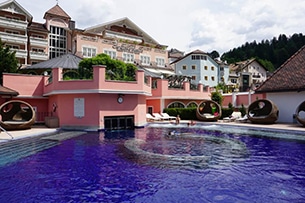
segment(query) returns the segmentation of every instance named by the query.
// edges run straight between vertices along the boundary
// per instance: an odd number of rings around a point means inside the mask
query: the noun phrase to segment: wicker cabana
[[[305,126],[305,101],[303,101],[297,108],[296,110],[295,117],[298,122],[304,126]]]
[[[222,113],[221,108],[221,106],[216,102],[212,100],[203,100],[198,106],[196,112],[197,119],[203,121],[216,121],[220,118]]]
[[[259,99],[250,104],[250,105],[248,108],[248,118],[252,123],[263,124],[270,124],[275,123],[278,118],[279,112],[278,108],[277,107],[272,101],[265,99]]]
[[[2,127],[6,130],[18,130],[29,129],[35,122],[35,112],[32,106],[29,104],[23,101],[17,100],[12,100],[2,104],[0,107],[0,114],[2,118],[0,122],[1,127]]]

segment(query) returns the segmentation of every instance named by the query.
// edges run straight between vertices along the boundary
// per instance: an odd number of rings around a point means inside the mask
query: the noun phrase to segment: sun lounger
[[[162,119],[154,117],[150,114],[148,113],[147,113],[146,116],[147,121],[159,121]]]
[[[239,118],[235,120],[236,122],[245,123],[248,121],[248,115],[247,114],[245,115],[241,118]]]
[[[241,112],[233,112],[231,115],[231,116],[223,118],[223,121],[226,122],[231,122],[236,120],[237,119],[241,118],[242,116]]]
[[[162,120],[168,120],[170,119],[162,116],[158,113],[153,113],[153,115],[154,117],[159,119]]]
[[[165,113],[161,113],[161,115],[162,117],[167,119],[169,120],[173,119],[174,120],[177,118],[174,116],[170,116],[169,114]]]

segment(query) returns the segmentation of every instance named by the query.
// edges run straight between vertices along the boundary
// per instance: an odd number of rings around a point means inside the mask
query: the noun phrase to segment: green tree
[[[10,73],[14,73],[17,71],[18,65],[18,61],[15,55],[16,53],[15,51],[11,51],[10,48],[5,46],[5,45],[0,38],[0,83],[2,86],[3,82],[3,73],[5,72]]]
[[[133,64],[127,64],[122,61],[113,59],[109,56],[105,54],[98,54],[97,56],[90,58],[83,59],[79,64],[79,74],[81,79],[91,79],[93,76],[93,70],[92,66],[95,65],[105,65],[106,67],[106,79],[113,80],[117,80],[134,81],[135,79],[135,72],[138,68]]]
[[[214,91],[216,92],[212,92],[211,95],[211,100],[215,101],[216,102],[221,106],[222,106],[223,98],[222,94],[218,91]]]
[[[220,56],[218,52],[215,50],[210,53],[207,54],[213,59],[215,59],[219,57]]]

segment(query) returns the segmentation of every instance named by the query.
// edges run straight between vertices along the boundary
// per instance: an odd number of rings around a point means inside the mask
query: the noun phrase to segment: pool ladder
[[[1,126],[0,125],[0,129],[4,132],[9,136],[12,138],[10,139],[14,139],[14,137]]]

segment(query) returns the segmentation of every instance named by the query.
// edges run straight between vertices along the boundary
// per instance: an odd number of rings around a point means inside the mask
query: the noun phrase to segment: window
[[[213,67],[212,65],[211,70],[214,71],[214,66]]]
[[[37,38],[44,39],[44,36],[35,34],[30,35],[35,38]]]
[[[83,47],[83,57],[90,58],[96,56],[96,49],[94,48],[87,47]]]
[[[198,107],[197,103],[193,102],[189,102],[191,103],[187,104],[187,108],[194,108]]]
[[[17,49],[18,51],[19,47],[20,46],[14,45],[8,45],[10,44],[6,45],[6,47],[9,47],[11,49]]]
[[[65,29],[60,27],[50,26],[49,43],[49,47],[50,59],[55,58],[61,55],[66,54],[67,34],[66,30]]]
[[[163,58],[156,58],[156,62],[157,66],[159,66],[164,67],[165,65],[165,59]]]
[[[171,103],[170,106],[169,104],[167,108],[185,108],[185,105],[183,103],[179,102],[173,102],[175,103]]]
[[[108,50],[104,50],[104,53],[108,55],[113,59],[116,59],[116,51]]]
[[[134,61],[134,55],[132,54],[127,53],[123,53],[123,61],[126,63],[133,63]]]
[[[205,81],[208,81],[208,76],[204,76]]]
[[[184,64],[182,67],[183,70],[186,70],[187,68],[186,64],[185,66]]]
[[[196,68],[196,66],[194,65],[192,65],[192,70],[195,70]]]
[[[141,55],[140,58],[142,64],[146,65],[150,65],[150,56]]]
[[[211,80],[214,81],[215,81],[215,77],[213,76],[211,76]]]
[[[204,70],[208,70],[208,67],[206,66],[204,66]]]
[[[33,52],[37,52],[44,53],[44,50],[42,49],[36,48],[32,48],[32,49]]]
[[[191,58],[193,60],[207,60],[207,56],[198,54],[194,55],[192,55]]]
[[[7,30],[4,32],[11,34],[18,34],[16,35],[21,34],[17,31],[13,30]]]
[[[196,80],[196,76],[192,76],[192,78],[191,76],[192,80]]]

